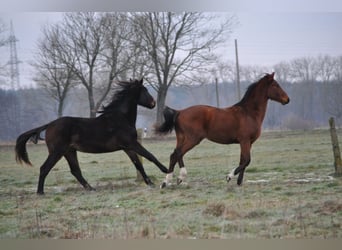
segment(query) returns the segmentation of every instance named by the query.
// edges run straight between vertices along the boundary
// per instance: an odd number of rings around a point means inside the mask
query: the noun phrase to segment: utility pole
[[[13,89],[18,89],[20,86],[19,64],[20,63],[18,59],[17,53],[16,42],[18,42],[18,39],[15,37],[13,25],[12,20],[10,23],[10,35],[8,39],[8,41],[10,48],[10,59],[8,63],[10,66],[11,87]]]
[[[239,67],[238,52],[237,39],[235,39],[235,46],[236,62],[236,72],[237,88],[237,98],[238,100],[236,101],[240,101],[241,97],[240,84],[240,76]]]
[[[216,94],[217,107],[219,108],[220,104],[219,99],[218,84],[218,79],[216,76],[215,80]]]

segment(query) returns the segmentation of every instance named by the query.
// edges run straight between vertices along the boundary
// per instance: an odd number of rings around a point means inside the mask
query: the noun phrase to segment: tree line
[[[323,80],[322,76],[317,74],[314,79],[309,80],[291,77],[287,75],[282,76],[275,64],[276,79],[291,98],[291,102],[286,106],[270,101],[264,122],[264,129],[277,129],[304,130],[327,126],[329,117],[334,116],[338,126],[342,121],[342,82],[338,70],[342,70],[340,65],[335,64],[337,72],[331,71],[331,75]],[[0,141],[13,141],[22,132],[50,121],[58,117],[59,102],[53,98],[45,87],[31,89],[9,90],[0,89],[0,121]],[[217,106],[215,81],[213,77],[210,79],[203,78],[191,85],[174,85],[170,87],[165,101],[166,105],[179,109],[198,104]],[[81,87],[73,87],[64,103],[64,115],[89,117],[89,109],[86,90]],[[219,107],[231,106],[238,101],[237,92],[237,86],[233,74],[231,79],[225,78],[223,74],[218,77]],[[248,85],[258,80],[266,72],[270,72],[271,69],[257,66],[241,66],[241,89],[243,94]],[[137,127],[147,127],[150,135],[155,121],[156,109],[150,110],[139,108],[138,112]],[[287,62],[289,72],[297,63]],[[319,56],[310,59],[316,62],[327,56]],[[341,63],[341,56],[329,58]],[[155,96],[157,94],[153,88],[149,87],[151,93]],[[109,99],[114,92],[109,91]],[[301,61],[305,59],[294,59],[294,61]]]
[[[263,73],[272,71],[276,72],[276,78],[279,83],[289,85],[289,88],[296,89],[295,96],[300,95],[295,99],[297,111],[293,113],[299,113],[302,118],[309,120],[313,118],[314,114],[321,113],[326,113],[337,118],[339,121],[342,117],[342,56],[319,55],[315,57],[306,57],[296,58],[290,61],[282,61],[270,67],[253,65],[241,66],[240,78],[246,82],[252,82],[259,78]],[[224,82],[234,82],[236,77],[235,62],[220,62],[217,67],[213,70],[213,77],[217,77]]]

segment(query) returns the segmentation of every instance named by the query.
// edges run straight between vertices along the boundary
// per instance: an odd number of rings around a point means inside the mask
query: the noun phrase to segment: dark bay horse
[[[49,154],[46,160],[41,167],[37,191],[38,194],[44,194],[44,181],[49,172],[58,161],[64,156],[68,163],[72,174],[86,190],[94,190],[83,177],[80,168],[77,157],[77,151],[89,153],[103,153],[124,150],[142,176],[147,185],[154,185],[145,172],[142,164],[138,158],[137,153],[156,164],[162,172],[168,173],[167,168],[163,165],[137,141],[137,134],[135,125],[137,114],[137,104],[150,109],[155,107],[155,101],[143,85],[143,80],[137,80],[129,82],[121,82],[117,83],[117,89],[110,104],[106,106],[100,111],[101,115],[95,118],[62,117],[38,128],[33,129],[22,134],[17,139],[15,149],[17,162],[31,165],[26,149],[26,143],[30,139],[37,143],[41,132],[46,130],[45,139]]]
[[[269,99],[279,102],[284,105],[289,103],[289,97],[280,86],[274,78],[274,73],[267,74],[257,82],[250,85],[241,101],[230,107],[226,108],[217,108],[209,106],[199,105],[194,106],[181,110],[175,110],[168,107],[164,108],[164,114],[165,122],[156,127],[156,133],[163,134],[170,132],[175,129],[177,140],[176,148],[170,157],[169,172],[161,186],[164,187],[171,182],[175,165],[178,162],[180,169],[180,174],[177,181],[178,184],[185,180],[187,172],[184,166],[183,157],[186,153],[199,143],[205,138],[217,143],[224,144],[231,144],[236,143],[240,144],[240,161],[239,166],[231,171],[227,176],[227,181],[230,181],[233,176],[239,174],[237,181],[238,186],[242,184],[245,169],[249,164],[251,159],[250,152],[252,145],[260,135],[262,123],[265,116],[267,105]]]

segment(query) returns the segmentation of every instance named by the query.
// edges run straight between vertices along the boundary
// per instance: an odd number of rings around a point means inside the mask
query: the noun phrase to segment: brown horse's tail
[[[32,166],[31,162],[30,162],[26,148],[26,144],[29,139],[30,139],[36,144],[40,138],[40,133],[46,129],[48,125],[48,124],[42,126],[28,131],[20,135],[17,139],[15,148],[16,160],[17,163],[25,163],[28,165]]]
[[[176,119],[179,113],[178,111],[173,109],[166,106],[164,109],[163,113],[165,121],[160,125],[156,125],[155,128],[155,132],[158,134],[162,134],[171,133],[174,128],[176,121]]]

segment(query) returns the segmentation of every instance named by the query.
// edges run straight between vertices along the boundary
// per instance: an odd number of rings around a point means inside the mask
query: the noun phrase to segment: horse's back
[[[75,131],[75,126],[78,122],[78,119],[82,119],[84,118],[79,118],[66,116],[57,119],[49,123],[46,129],[45,138],[45,140],[49,148],[49,145],[60,144],[67,144],[70,142],[73,131]]]
[[[67,134],[73,130],[75,126],[77,126],[80,122],[83,123],[86,121],[91,120],[88,118],[83,118],[66,116],[65,117],[61,117],[49,123],[48,128],[47,126],[46,133],[47,135],[51,134],[55,135],[56,134]]]
[[[51,122],[46,130],[46,142],[49,149],[58,147],[64,149],[69,148],[88,153],[100,153],[111,152],[122,149],[121,145],[129,143],[136,138],[136,130],[130,127],[121,120],[121,123],[110,120],[105,117],[90,118],[70,117],[62,117]]]
[[[47,144],[70,144],[72,140],[74,140],[79,137],[90,138],[99,131],[103,131],[103,128],[98,126],[96,123],[96,118],[86,118],[65,116],[57,119],[49,123],[49,124],[46,130],[45,140]]]
[[[240,132],[242,123],[241,116],[242,118],[242,113],[239,107],[217,108],[212,106],[204,105],[195,105],[179,111],[177,122],[176,130],[181,131],[186,134],[190,134],[191,136],[195,136],[208,139],[215,142],[224,144],[237,143],[241,137]]]

